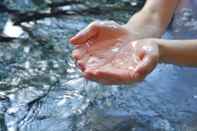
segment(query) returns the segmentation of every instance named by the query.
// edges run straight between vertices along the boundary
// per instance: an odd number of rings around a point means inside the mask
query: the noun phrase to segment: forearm
[[[132,33],[136,34],[138,38],[159,38],[162,36],[170,22],[172,18],[174,10],[175,10],[178,0],[147,0],[146,4],[145,5],[142,10],[137,13],[132,17],[131,18],[127,24],[126,24],[129,30],[133,32]]]
[[[157,42],[159,44],[160,56],[160,61],[165,63],[181,65],[188,66],[197,66],[197,40],[164,40],[161,39],[157,40]]]

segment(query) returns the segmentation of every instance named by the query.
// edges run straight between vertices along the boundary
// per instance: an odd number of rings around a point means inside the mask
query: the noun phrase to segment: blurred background
[[[91,0],[1,0],[0,7],[1,17],[2,17],[0,29],[2,30],[5,22],[8,16],[11,17],[14,22],[15,25],[20,25],[21,23],[28,22],[34,22],[37,20],[43,19],[47,17],[57,17],[62,16],[60,17],[79,15],[84,15],[88,16],[93,15],[98,15],[112,19],[115,19],[123,21],[127,21],[128,20],[124,17],[128,17],[142,7],[144,3],[144,0]],[[125,15],[120,15],[116,13],[121,13]]]

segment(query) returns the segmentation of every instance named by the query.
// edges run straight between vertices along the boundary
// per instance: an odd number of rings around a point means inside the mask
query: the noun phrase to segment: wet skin
[[[155,65],[151,60],[151,62],[146,60],[147,58],[147,54],[150,54],[156,50],[157,50],[157,46],[153,46],[152,44],[147,44],[146,46],[139,44],[135,41],[138,37],[135,33],[129,32],[125,26],[122,26],[114,22],[110,21],[102,22],[98,21],[91,24],[86,28],[73,37],[71,38],[70,42],[74,44],[76,48],[73,52],[73,56],[75,59],[77,64],[86,78],[90,80],[96,81],[105,84],[127,84],[142,80],[148,73],[152,71],[152,69],[157,63],[155,59]],[[146,67],[151,65],[144,65],[144,61],[147,64],[151,64],[152,67]],[[149,70],[144,70],[145,66],[146,68]],[[153,55],[148,55],[149,57]]]

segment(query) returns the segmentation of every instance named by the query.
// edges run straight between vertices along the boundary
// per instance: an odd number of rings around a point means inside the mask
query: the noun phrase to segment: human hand
[[[73,52],[73,56],[76,60],[77,65],[78,64],[82,71],[85,71],[87,67],[95,67],[104,65],[106,62],[111,60],[117,52],[119,52],[120,48],[126,44],[124,43],[127,43],[135,38],[133,33],[132,35],[131,31],[130,33],[124,24],[123,26],[118,24],[113,21],[95,21],[88,26],[73,37],[69,41],[76,46],[76,48]],[[94,62],[96,59],[93,58],[97,58],[98,62]]]
[[[76,60],[76,62],[79,66],[84,74],[84,76],[88,79],[100,82],[106,84],[125,84],[138,81],[145,77],[145,72],[144,75],[142,70],[144,66],[139,66],[145,56],[146,55],[140,57],[137,52],[140,52],[140,46],[136,46],[136,45],[129,42],[134,40],[138,37],[128,31],[126,27],[120,25],[114,22],[102,22],[98,21],[100,22],[95,22],[91,24],[86,28],[71,39],[70,42],[74,44],[77,48],[73,52],[73,56]]]
[[[153,70],[156,66],[159,60],[159,46],[156,41],[157,40],[149,39],[142,39],[144,40],[140,40],[134,41],[124,45],[120,51],[115,55],[113,59],[106,64],[98,68],[92,69],[87,70],[85,73],[86,78],[92,80],[97,81],[101,83],[110,85],[115,84],[129,84],[137,82],[144,80],[147,75],[153,71]]]

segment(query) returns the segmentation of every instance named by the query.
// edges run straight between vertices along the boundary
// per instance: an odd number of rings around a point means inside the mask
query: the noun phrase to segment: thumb
[[[89,40],[97,35],[99,26],[99,22],[95,21],[97,22],[93,22],[90,24],[85,28],[78,33],[69,40],[69,42],[76,45],[80,44],[84,44],[85,43]]]
[[[144,79],[146,76],[147,75],[152,72],[152,71],[155,67],[157,63],[158,59],[156,55],[145,54],[145,55],[141,62],[140,61],[135,70],[135,72],[139,77]]]

